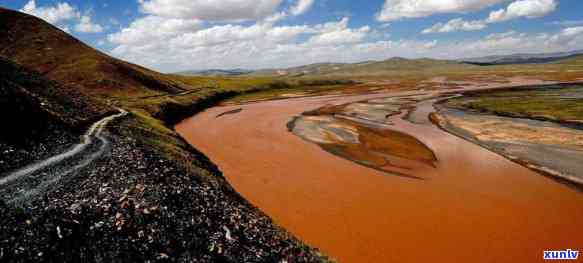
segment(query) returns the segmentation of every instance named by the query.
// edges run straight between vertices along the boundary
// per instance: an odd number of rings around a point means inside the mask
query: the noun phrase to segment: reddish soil
[[[430,124],[414,124],[394,117],[395,129],[413,135],[434,151],[438,159],[437,166],[415,171],[428,180],[417,180],[394,176],[359,165],[326,152],[316,145],[305,141],[288,132],[286,125],[294,115],[332,103],[339,104],[373,98],[391,96],[386,94],[375,94],[347,97],[317,97],[264,102],[239,106],[212,108],[178,125],[176,130],[194,146],[209,156],[221,169],[229,181],[243,196],[268,214],[279,224],[309,244],[320,248],[326,253],[342,262],[541,262],[544,250],[568,249],[583,250],[583,194],[536,173],[487,150],[440,130]],[[242,107],[241,112],[216,118],[221,113],[232,111]]]

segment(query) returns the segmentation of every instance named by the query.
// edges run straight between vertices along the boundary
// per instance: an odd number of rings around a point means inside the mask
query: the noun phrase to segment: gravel
[[[105,134],[111,142],[111,148],[100,159],[62,181],[50,191],[16,206],[0,202],[0,262],[237,262],[321,262],[329,260],[317,250],[307,246],[273,223],[271,219],[247,202],[230,187],[218,170],[203,156],[191,148],[192,166],[181,164],[135,139],[134,131],[124,124],[125,120]],[[8,161],[13,152],[7,152],[0,156],[0,160]],[[23,157],[23,161],[15,161],[12,166],[20,165],[30,160]],[[9,151],[8,147],[0,144],[2,151]]]

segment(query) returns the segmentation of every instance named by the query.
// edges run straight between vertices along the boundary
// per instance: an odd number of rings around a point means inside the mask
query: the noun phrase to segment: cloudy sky
[[[311,0],[95,0],[0,0],[0,6],[18,10],[40,17],[93,46],[113,56],[165,72],[214,68],[245,68],[250,69],[284,67],[320,62],[355,62],[365,60],[380,60],[395,56],[408,57],[458,58],[521,52],[549,52],[583,49],[583,0]]]

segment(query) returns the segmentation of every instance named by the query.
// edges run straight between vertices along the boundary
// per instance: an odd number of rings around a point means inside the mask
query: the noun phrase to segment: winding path
[[[105,127],[112,121],[128,114],[125,110],[119,109],[120,113],[106,117],[93,124],[82,137],[80,143],[73,146],[67,151],[11,172],[0,178],[0,197],[10,203],[16,203],[25,202],[36,196],[49,190],[52,186],[60,181],[65,177],[70,175],[89,165],[103,155],[110,143],[102,134]]]

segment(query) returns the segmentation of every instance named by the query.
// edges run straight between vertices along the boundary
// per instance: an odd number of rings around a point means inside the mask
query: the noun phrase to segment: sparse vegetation
[[[448,101],[449,106],[474,110],[482,112],[487,112],[506,116],[563,122],[583,123],[583,87],[574,85],[564,85],[562,86],[548,86],[543,88],[517,89],[513,89],[497,91],[468,93],[465,97]]]
[[[263,76],[270,76],[329,79],[346,79],[364,81],[384,81],[389,80],[393,82],[416,82],[427,81],[435,77],[446,77],[447,81],[468,81],[483,79],[494,80],[517,76],[532,77],[547,80],[572,81],[581,77],[583,70],[583,56],[577,56],[569,59],[547,63],[488,66],[478,66],[454,61],[427,59],[414,59],[394,58],[382,61],[373,61],[351,64],[323,63],[285,70],[260,72],[254,73]],[[283,71],[288,74],[280,76]]]

